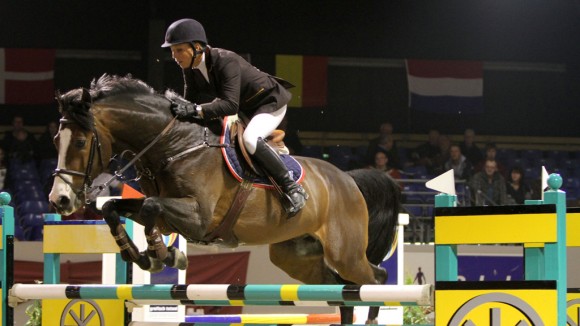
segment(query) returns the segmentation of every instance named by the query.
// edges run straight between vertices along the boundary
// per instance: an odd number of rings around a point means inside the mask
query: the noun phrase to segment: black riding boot
[[[256,149],[256,151],[253,156],[254,158],[260,165],[274,180],[286,194],[289,200],[287,205],[284,200],[282,202],[289,217],[293,216],[301,210],[305,205],[308,196],[303,187],[295,182],[290,175],[289,171],[279,156],[262,138],[258,138]]]

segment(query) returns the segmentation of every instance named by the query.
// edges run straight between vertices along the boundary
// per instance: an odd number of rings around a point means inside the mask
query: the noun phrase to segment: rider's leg
[[[279,156],[263,139],[267,137],[281,122],[286,111],[286,105],[280,109],[271,113],[262,113],[253,117],[246,128],[243,137],[245,146],[247,150],[267,173],[274,178],[276,182],[288,196],[291,202],[291,207],[287,207],[287,213],[291,216],[295,215],[299,210],[303,208],[308,197],[304,189],[292,179],[291,175]]]

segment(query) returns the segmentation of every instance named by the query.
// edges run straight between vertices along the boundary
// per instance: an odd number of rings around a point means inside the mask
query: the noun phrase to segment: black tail
[[[368,232],[368,245],[366,253],[368,260],[372,263],[376,265],[380,264],[391,248],[395,239],[397,223],[401,197],[399,185],[390,177],[385,173],[377,170],[369,169],[361,169],[346,172],[355,180],[367,203],[369,217]]]

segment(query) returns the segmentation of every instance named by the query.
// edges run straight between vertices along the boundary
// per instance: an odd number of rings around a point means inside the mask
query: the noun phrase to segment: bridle
[[[90,193],[95,187],[91,187],[93,181],[91,175],[95,155],[98,155],[101,168],[104,168],[104,164],[102,160],[101,145],[97,130],[93,126],[92,131],[91,146],[89,154],[88,164],[84,172],[67,169],[62,169],[56,168],[53,172],[53,176],[61,178],[61,180],[70,186],[73,191],[77,196],[83,193],[86,201],[88,197],[86,193]],[[80,189],[75,189],[72,182],[61,176],[64,175],[70,175],[74,177],[83,177],[83,183]],[[66,118],[61,118],[60,121],[61,126],[69,124],[77,124],[77,122]]]
[[[97,194],[105,188],[117,178],[122,178],[124,172],[133,165],[155,144],[172,128],[176,121],[175,116],[165,127],[161,133],[156,136],[145,148],[138,153],[122,168],[115,172],[113,176],[103,184],[92,186],[93,179],[90,174],[91,172],[95,155],[98,155],[101,168],[105,168],[102,160],[101,145],[97,130],[93,127],[91,131],[93,135],[91,145],[89,156],[89,161],[84,172],[67,169],[54,169],[53,176],[58,177],[71,187],[74,193],[78,196],[82,193],[84,196],[86,205],[90,203],[90,198],[86,195],[98,189]],[[214,147],[226,147],[229,145],[217,144],[210,144],[208,140],[209,136],[207,126],[204,129],[203,141],[199,144],[191,147],[181,152],[162,161],[163,166],[164,165],[181,158],[190,153],[203,148]],[[75,189],[72,182],[62,177],[62,175],[69,175],[84,178],[83,184],[80,189]],[[76,121],[61,117],[60,122],[61,126],[68,124],[79,124]]]

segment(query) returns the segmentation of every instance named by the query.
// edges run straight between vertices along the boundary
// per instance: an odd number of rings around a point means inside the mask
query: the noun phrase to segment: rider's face
[[[180,43],[182,44],[172,45],[171,48],[172,57],[181,68],[184,69],[191,67],[193,58],[193,49],[189,43]]]

